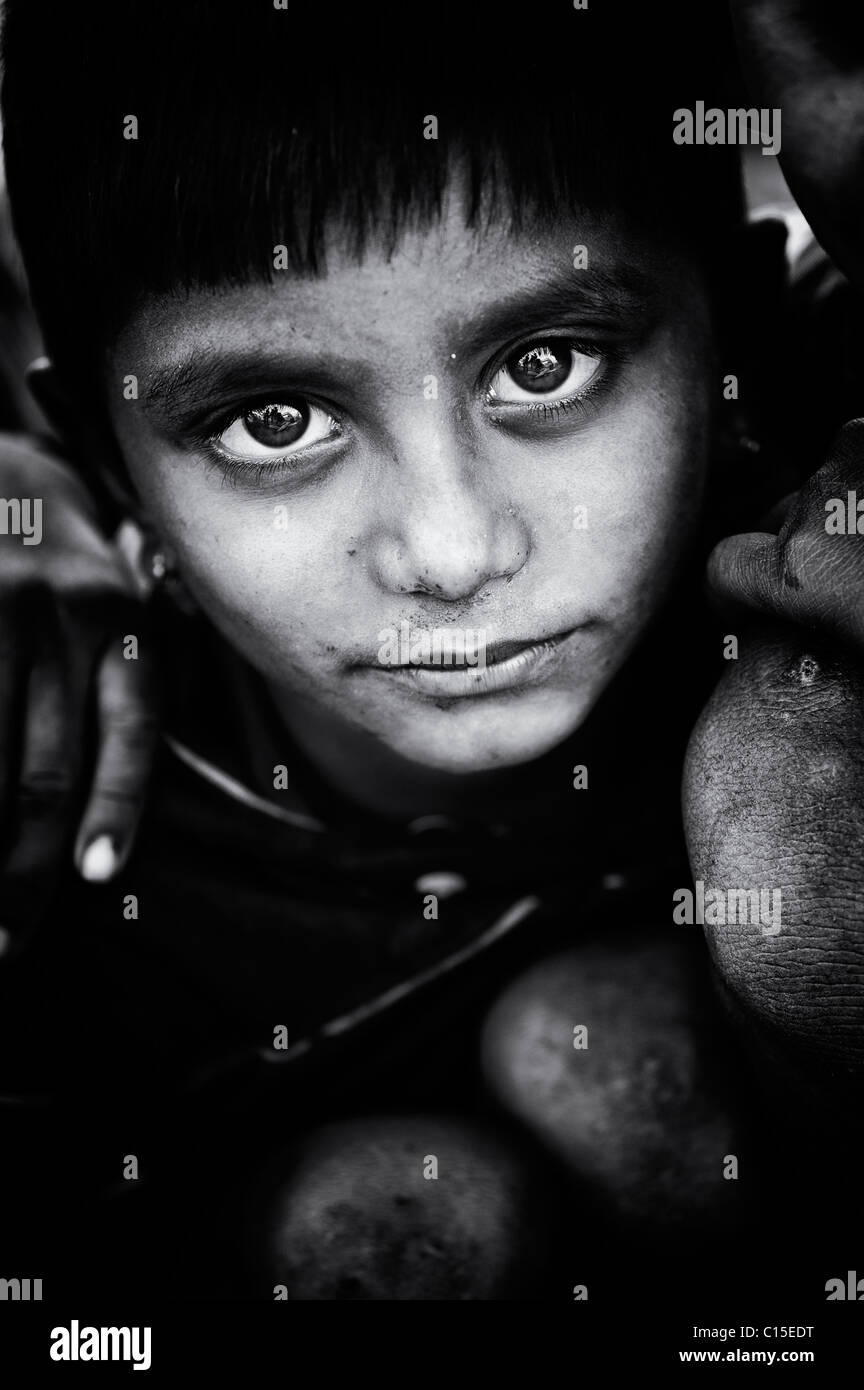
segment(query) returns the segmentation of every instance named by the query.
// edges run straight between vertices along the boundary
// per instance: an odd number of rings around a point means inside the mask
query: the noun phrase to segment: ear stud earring
[[[150,571],[153,578],[156,583],[161,583],[166,577],[168,573],[168,563],[164,553],[159,550],[155,550],[150,557]]]

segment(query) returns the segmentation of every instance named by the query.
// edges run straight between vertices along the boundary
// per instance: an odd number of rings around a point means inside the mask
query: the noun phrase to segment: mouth
[[[485,648],[485,664],[463,660],[442,665],[428,660],[365,668],[373,670],[390,680],[407,686],[419,694],[438,700],[469,698],[493,694],[525,686],[552,666],[562,644],[579,629],[573,628],[542,639],[528,640],[516,639],[494,643]]]

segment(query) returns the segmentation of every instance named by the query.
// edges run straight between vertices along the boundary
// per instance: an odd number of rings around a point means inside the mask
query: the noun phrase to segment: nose
[[[401,428],[393,462],[381,484],[384,494],[371,544],[372,563],[378,582],[391,592],[430,594],[448,602],[465,601],[492,580],[512,578],[524,565],[530,553],[529,532],[507,492],[495,483],[494,466],[480,457],[469,432],[454,422],[449,428],[421,417],[412,429]]]

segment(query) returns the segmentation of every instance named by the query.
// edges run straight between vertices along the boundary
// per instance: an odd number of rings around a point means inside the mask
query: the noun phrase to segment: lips
[[[570,629],[544,638],[511,639],[486,645],[484,649],[484,662],[486,666],[500,664],[530,650],[554,645],[569,633]],[[394,662],[389,665],[389,670],[419,669],[438,670],[443,668],[452,671],[477,669],[476,652],[473,652],[474,660],[452,657],[443,663],[433,657],[429,659],[420,658],[407,662]]]
[[[544,646],[556,642],[565,634],[556,634],[547,638],[517,639],[495,643],[486,647],[486,664],[491,665],[503,662],[531,648]]]
[[[560,658],[560,649],[577,630],[570,629],[554,636],[528,642],[517,639],[497,643],[486,649],[484,665],[454,664],[444,666],[427,662],[400,663],[373,668],[376,678],[383,677],[415,695],[437,701],[458,701],[515,692],[545,678],[554,669]]]

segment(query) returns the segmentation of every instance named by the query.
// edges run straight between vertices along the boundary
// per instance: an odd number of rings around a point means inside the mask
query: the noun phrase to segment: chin
[[[411,762],[437,772],[466,775],[521,765],[535,761],[566,740],[586,718],[593,702],[587,695],[576,700],[572,691],[558,696],[548,694],[505,700],[489,697],[432,706],[428,710],[387,729],[385,741],[393,752]]]

